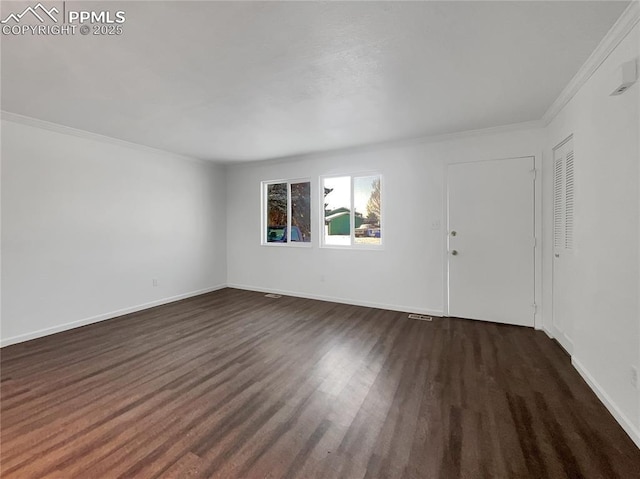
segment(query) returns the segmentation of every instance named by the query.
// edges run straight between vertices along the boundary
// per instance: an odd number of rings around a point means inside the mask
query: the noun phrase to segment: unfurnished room
[[[10,479],[54,478],[379,479],[640,478],[640,1],[1,1],[0,6],[0,229],[0,477]]]

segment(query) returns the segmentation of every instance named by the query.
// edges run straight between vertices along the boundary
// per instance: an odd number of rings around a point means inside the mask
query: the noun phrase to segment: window
[[[310,181],[280,181],[278,182],[264,182],[262,186],[263,192],[263,228],[262,244],[311,243],[311,222]]]
[[[326,177],[322,179],[322,189],[324,197],[323,232],[323,246],[382,246],[381,211],[381,175],[367,175],[365,176],[354,176]]]

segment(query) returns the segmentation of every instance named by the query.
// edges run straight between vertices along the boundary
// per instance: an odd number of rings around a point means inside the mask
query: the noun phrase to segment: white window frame
[[[384,249],[385,241],[385,229],[384,224],[386,221],[385,207],[386,203],[385,196],[385,182],[383,174],[377,171],[367,171],[365,172],[336,174],[322,175],[319,179],[319,197],[320,213],[319,232],[319,244],[321,248],[333,249],[366,250],[379,251]],[[354,200],[355,193],[354,182],[356,178],[369,177],[373,177],[376,176],[380,178],[381,212],[380,210],[380,244],[357,244],[355,241],[355,223]],[[334,245],[325,243],[325,222],[324,199],[324,179],[337,178],[350,177],[350,245]]]
[[[301,178],[297,179],[288,179],[261,181],[261,245],[271,247],[284,247],[307,248],[311,247],[314,235],[313,227],[313,223],[310,219],[311,235],[311,239],[308,243],[299,241],[291,242],[291,224],[292,220],[291,189],[291,184],[309,183],[310,187],[310,215],[311,217],[313,208],[312,195],[312,182],[310,178]],[[287,183],[287,241],[282,243],[280,242],[267,242],[266,233],[268,224],[267,220],[268,194],[268,186],[275,184],[284,184]]]

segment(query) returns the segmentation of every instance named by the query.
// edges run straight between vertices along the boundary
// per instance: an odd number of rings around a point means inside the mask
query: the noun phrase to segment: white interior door
[[[552,310],[553,335],[569,353],[573,352],[572,334],[573,324],[571,311],[573,309],[569,303],[568,289],[572,280],[570,272],[572,270],[574,239],[574,165],[573,139],[570,137],[554,149],[554,195],[553,202],[554,206],[553,231],[554,252],[553,265],[553,297]]]
[[[535,270],[534,189],[535,173],[534,157],[474,162],[448,165],[448,307],[450,316],[529,326],[534,326]]]

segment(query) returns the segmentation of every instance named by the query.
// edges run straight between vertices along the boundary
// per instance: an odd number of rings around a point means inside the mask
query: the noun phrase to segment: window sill
[[[295,248],[311,248],[313,243],[309,242],[291,242],[293,243],[277,242],[266,243],[262,242],[261,245],[262,246],[280,248],[288,248],[286,247]]]
[[[384,245],[375,246],[371,245],[348,245],[350,246],[344,245],[320,245],[321,250],[322,249],[349,250],[352,251],[382,251],[385,249]]]

